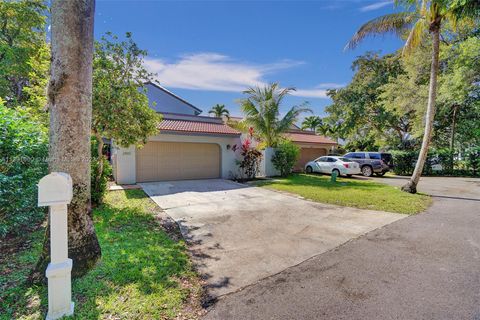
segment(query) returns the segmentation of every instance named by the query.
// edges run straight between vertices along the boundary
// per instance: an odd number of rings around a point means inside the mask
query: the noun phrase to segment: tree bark
[[[73,198],[68,208],[68,236],[69,256],[73,261],[72,276],[81,276],[94,266],[101,256],[101,251],[94,228],[91,209],[90,162],[91,153],[90,145],[92,106],[92,70],[93,48],[93,28],[95,0],[71,1],[53,0],[51,8],[52,31],[51,40],[52,61],[51,66],[51,78],[48,91],[50,114],[49,164],[49,171],[66,172],[72,177],[73,185]],[[42,255],[37,265],[36,272],[44,274],[45,269],[49,261],[49,233],[47,229]]]
[[[440,22],[435,22],[435,25],[431,27],[432,43],[432,57],[429,92],[428,101],[426,114],[424,136],[423,135],[422,145],[414,171],[408,183],[401,187],[404,192],[417,193],[417,188],[424,166],[427,157],[433,129],[433,125],[435,113],[435,105],[437,85],[437,80],[439,65],[439,52]]]
[[[455,104],[454,106],[453,104],[452,124],[449,147],[450,147],[450,169],[452,172],[453,174],[454,166],[454,142],[455,138],[456,122],[456,118],[457,112],[459,105]]]

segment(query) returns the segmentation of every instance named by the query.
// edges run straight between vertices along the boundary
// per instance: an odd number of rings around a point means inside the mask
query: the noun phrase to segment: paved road
[[[238,292],[223,297],[206,316],[206,319],[384,319],[459,319],[480,320],[480,179],[438,178],[428,178],[422,180],[418,190],[435,195],[433,204],[427,212],[400,220],[327,252],[261,281]],[[400,179],[387,178],[382,181],[395,185],[401,185],[404,181]]]
[[[184,237],[189,241],[194,263],[207,282],[208,294],[213,298],[235,291],[304,261],[314,256],[332,249],[343,243],[375,229],[405,217],[405,215],[320,204],[277,192],[256,187],[251,187],[220,179],[204,180],[146,183],[141,184],[146,193],[171,217],[177,221]]]

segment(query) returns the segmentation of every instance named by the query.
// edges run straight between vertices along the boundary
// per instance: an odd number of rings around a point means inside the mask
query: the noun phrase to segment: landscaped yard
[[[344,206],[409,214],[414,214],[424,211],[432,201],[429,196],[418,194],[410,194],[402,191],[397,188],[367,180],[361,180],[357,178],[338,178],[336,183],[330,182],[330,176],[322,175],[317,175],[295,174],[288,177],[266,181],[258,182],[258,185],[268,188],[293,193],[314,201]]]
[[[200,302],[202,291],[199,279],[192,269],[184,243],[172,240],[162,228],[155,217],[159,209],[141,190],[108,192],[104,205],[94,210],[95,226],[102,250],[102,260],[95,268],[82,278],[74,280],[72,286],[75,309],[75,319],[169,319],[174,318],[195,319],[201,311]],[[0,259],[0,319],[39,319],[44,317],[47,309],[46,286],[29,286],[24,282],[40,253],[43,231],[38,229],[21,242],[31,242],[27,247]]]

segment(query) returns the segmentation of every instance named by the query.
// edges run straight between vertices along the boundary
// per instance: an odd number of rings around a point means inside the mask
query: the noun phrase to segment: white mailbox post
[[[70,175],[64,173],[54,172],[40,179],[38,186],[38,206],[49,206],[50,230],[50,243],[51,261],[48,266],[46,271],[46,275],[48,279],[48,310],[47,319],[56,319],[73,314],[74,304],[71,300],[71,280],[72,260],[68,258],[67,205],[71,202],[72,196],[72,181]]]

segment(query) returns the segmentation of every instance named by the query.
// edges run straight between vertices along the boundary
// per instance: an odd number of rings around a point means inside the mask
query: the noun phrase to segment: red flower
[[[249,134],[252,138],[254,132],[254,128],[253,127],[249,127]]]

